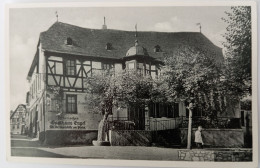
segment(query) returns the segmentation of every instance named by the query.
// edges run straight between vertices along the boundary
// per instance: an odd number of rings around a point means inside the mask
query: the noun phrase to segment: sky
[[[225,32],[227,25],[221,18],[226,17],[225,11],[230,11],[230,7],[190,7],[185,7],[107,7],[77,8],[23,8],[11,9],[9,15],[9,37],[10,69],[10,100],[11,110],[15,110],[18,104],[25,104],[26,100],[26,93],[29,89],[29,84],[26,78],[36,50],[40,32],[46,31],[52,24],[56,22],[56,16],[55,12],[58,12],[58,21],[75,25],[82,27],[100,29],[103,24],[103,18],[105,15],[108,29],[114,29],[134,31],[136,23],[138,31],[150,31],[173,32],[198,32],[200,27],[195,24],[200,23],[202,27],[202,33],[212,41],[216,45],[223,48],[222,43],[224,40],[222,36]]]

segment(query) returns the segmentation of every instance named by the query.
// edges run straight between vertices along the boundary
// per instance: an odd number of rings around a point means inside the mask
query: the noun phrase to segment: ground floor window
[[[165,117],[170,118],[174,118],[179,117],[179,103],[171,103],[173,104],[165,103],[151,103],[149,106],[149,116],[151,117],[158,118]]]
[[[66,101],[67,109],[67,113],[77,113],[77,95],[66,95]]]

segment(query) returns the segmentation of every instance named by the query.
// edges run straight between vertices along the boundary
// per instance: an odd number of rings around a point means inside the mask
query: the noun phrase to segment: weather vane
[[[135,25],[135,37],[137,37],[137,22]]]
[[[200,32],[201,34],[201,23],[198,23],[195,25],[199,26]]]
[[[57,23],[58,21],[58,12],[56,10],[55,15],[56,13]]]

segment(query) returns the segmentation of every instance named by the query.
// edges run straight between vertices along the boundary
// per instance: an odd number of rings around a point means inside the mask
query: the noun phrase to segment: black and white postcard
[[[113,2],[93,3],[66,3],[6,4],[6,63],[8,92],[6,96],[8,107],[5,112],[7,116],[7,157],[9,161],[62,163],[67,164],[129,166],[180,167],[234,167],[256,167],[258,162],[257,93],[257,48],[256,5],[254,1],[232,2],[177,2],[147,3],[117,3]]]

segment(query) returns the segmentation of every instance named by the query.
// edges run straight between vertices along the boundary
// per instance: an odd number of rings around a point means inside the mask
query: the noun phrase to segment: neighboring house
[[[26,106],[23,104],[19,104],[21,105],[18,105],[16,109],[11,113],[10,120],[10,130],[11,134],[25,134],[26,132],[25,126],[26,126],[25,118],[27,110],[26,112]]]
[[[216,46],[206,37],[202,33],[196,32],[181,32],[177,33],[155,32],[138,32],[138,38],[136,32],[132,31],[112,30],[103,25],[103,29],[94,29],[84,28],[60,22],[56,22],[46,31],[41,33],[39,39],[36,52],[28,74],[28,80],[30,83],[30,90],[28,98],[30,133],[46,143],[89,143],[97,137],[98,124],[102,117],[100,113],[94,113],[89,111],[85,101],[86,93],[85,80],[93,74],[106,70],[110,70],[116,73],[125,69],[133,69],[144,75],[150,75],[154,77],[160,73],[160,65],[165,54],[170,54],[181,45],[199,46],[213,51],[216,61],[223,61],[222,49]],[[149,130],[175,129],[181,121],[182,116],[186,116],[186,110],[184,102],[177,102],[169,107],[159,103],[151,105],[148,109],[136,109],[130,106],[128,109],[114,110],[112,118],[127,120],[140,123],[138,129]],[[234,113],[233,117],[241,117]]]

